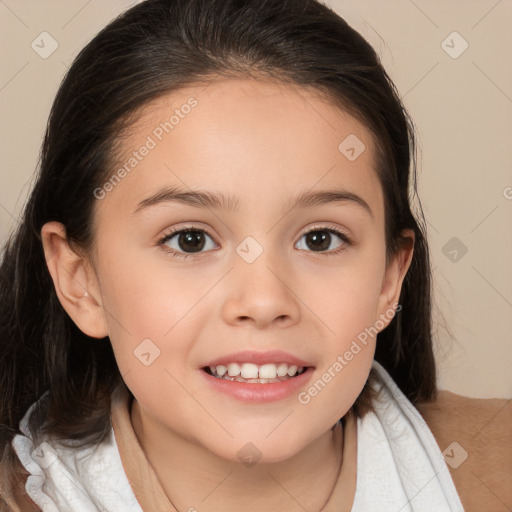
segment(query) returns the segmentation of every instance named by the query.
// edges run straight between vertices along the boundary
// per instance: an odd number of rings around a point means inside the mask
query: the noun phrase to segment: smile
[[[270,402],[275,402],[296,397],[298,393],[306,387],[313,376],[315,371],[315,367],[302,367],[302,371],[299,375],[298,369],[288,368],[296,373],[292,376],[288,375],[284,376],[277,376],[273,379],[255,378],[245,379],[239,374],[235,376],[230,376],[226,371],[222,377],[218,375],[213,375],[209,367],[203,367],[198,373],[204,378],[207,385],[213,392],[243,402],[260,404]],[[273,365],[278,367],[281,365]]]
[[[262,384],[269,383],[281,382],[292,378],[303,373],[307,367],[292,364],[282,363],[271,363],[260,365],[252,363],[243,363],[241,364],[232,362],[225,365],[208,366],[202,369],[216,378],[232,381],[248,383],[258,383]]]

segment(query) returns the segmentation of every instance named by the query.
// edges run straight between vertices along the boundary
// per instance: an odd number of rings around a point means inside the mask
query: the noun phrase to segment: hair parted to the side
[[[413,403],[431,400],[436,394],[436,373],[431,334],[431,271],[422,209],[413,216],[409,194],[410,184],[417,198],[414,128],[394,86],[372,47],[334,11],[316,0],[147,0],[126,11],[96,35],[79,54],[65,76],[53,103],[41,151],[39,172],[18,226],[5,245],[0,270],[0,504],[17,510],[11,493],[25,475],[10,443],[27,408],[49,390],[46,400],[31,418],[33,433],[44,432],[65,439],[99,442],[110,430],[110,394],[121,379],[108,338],[100,340],[86,336],[75,325],[60,304],[45,261],[40,234],[44,223],[55,220],[65,225],[69,243],[87,257],[94,246],[93,217],[96,200],[93,191],[111,176],[115,144],[136,113],[151,101],[186,86],[211,81],[217,77],[250,77],[283,81],[294,86],[312,87],[361,121],[372,132],[378,152],[378,176],[385,196],[386,262],[405,241],[399,234],[406,227],[415,231],[415,246],[411,265],[404,281],[400,301],[401,309],[378,337],[375,357]],[[371,408],[372,390],[369,385],[374,371],[352,409],[360,418]]]

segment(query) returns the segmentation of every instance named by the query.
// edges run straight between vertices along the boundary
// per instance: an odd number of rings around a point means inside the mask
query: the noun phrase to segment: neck
[[[327,502],[338,479],[343,456],[341,424],[325,433],[292,457],[283,461],[271,463],[258,462],[253,465],[222,459],[192,440],[180,436],[143,414],[136,400],[132,404],[131,417],[132,425],[147,458],[155,472],[166,495],[177,510],[208,512],[222,510],[243,510],[247,512],[260,512],[264,510],[285,510],[291,512],[320,511]]]

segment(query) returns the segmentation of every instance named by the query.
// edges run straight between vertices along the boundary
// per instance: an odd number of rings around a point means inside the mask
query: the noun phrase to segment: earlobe
[[[379,299],[378,314],[380,319],[386,319],[386,328],[394,316],[393,311],[397,309],[403,282],[411,263],[414,251],[415,234],[413,230],[409,229],[402,230],[402,237],[410,239],[397,252],[392,260],[386,269],[381,292]]]
[[[107,336],[108,332],[103,308],[100,302],[94,297],[100,298],[99,288],[93,271],[87,260],[72,250],[67,241],[65,227],[60,223],[54,221],[46,223],[42,228],[41,235],[47,266],[53,281],[57,295],[62,306],[80,330],[90,337],[103,338]]]

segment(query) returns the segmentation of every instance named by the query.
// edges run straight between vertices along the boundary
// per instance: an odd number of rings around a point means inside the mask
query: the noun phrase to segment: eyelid
[[[349,230],[332,223],[325,221],[326,222],[315,223],[309,226],[302,231],[300,237],[310,232],[310,231],[326,229],[331,229],[345,236],[352,241],[353,236]]]
[[[217,241],[215,236],[211,234],[209,230],[205,227],[199,225],[191,224],[186,224],[176,227],[170,228],[158,237],[157,244],[159,245],[163,245],[176,234],[185,231],[198,231],[203,232],[207,235],[214,241],[217,246],[219,245]],[[184,254],[197,255],[206,254],[205,253],[198,253],[179,253]]]
[[[166,237],[170,236],[173,234],[183,231],[191,230],[203,231],[207,234],[213,239],[216,239],[212,234],[208,228],[203,225],[199,224],[195,224],[191,222],[192,223],[186,223],[175,226],[166,230],[160,235],[158,237],[159,240]]]
[[[328,221],[324,222],[316,223],[309,226],[302,231],[301,230],[300,237],[301,237],[310,232],[317,229],[319,230],[328,228],[340,233],[344,235],[351,240],[354,238],[350,231],[345,228],[341,228],[336,225],[330,223]],[[209,236],[217,243],[215,236],[211,234],[207,228],[199,225],[193,224],[187,224],[167,229],[161,236],[157,237],[159,241],[179,232],[189,230],[196,230],[203,231]]]

